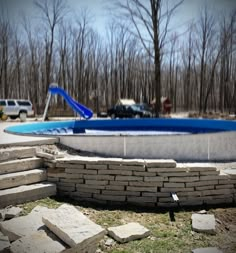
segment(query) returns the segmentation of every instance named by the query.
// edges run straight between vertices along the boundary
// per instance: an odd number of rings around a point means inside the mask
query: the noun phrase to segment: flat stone
[[[98,225],[93,222],[77,209],[69,204],[64,204],[57,209],[44,214],[42,218],[44,224],[55,234],[63,241],[71,247],[76,249],[79,252],[81,252],[92,245],[94,245],[94,252],[96,249],[96,244],[102,239],[106,232],[102,227]]]
[[[20,203],[24,203],[29,201],[36,200],[50,196],[55,195],[56,195],[56,185],[52,183],[47,182],[43,182],[41,183],[34,184],[28,185],[24,185],[8,189],[2,190],[0,192],[0,208],[5,207],[9,205],[15,205]]]
[[[41,168],[43,165],[43,159],[35,157],[31,157],[31,158],[20,159],[3,162],[0,163],[0,174],[4,174],[16,172],[29,170],[32,169]]]
[[[47,178],[46,170],[42,169],[34,169],[32,170],[24,171],[12,173],[8,174],[0,175],[0,190],[5,189],[12,188],[18,186],[36,183],[37,182],[45,181]]]
[[[27,236],[25,236],[20,239],[19,239],[12,243],[10,248],[11,252],[12,253],[20,253],[24,252],[31,253],[46,253],[44,252],[51,253],[58,253],[64,250],[65,250],[65,246],[60,243],[55,235],[49,231],[47,231],[41,230]]]
[[[223,170],[224,173],[230,175],[230,176],[232,179],[236,179],[236,168],[231,168],[233,169],[227,169]]]
[[[1,149],[0,152],[0,161],[4,161],[9,160],[21,158],[26,158],[35,156],[36,150],[35,148],[31,147],[13,147],[15,148],[11,148]]]
[[[222,251],[214,247],[210,247],[208,248],[200,248],[192,250],[192,253],[224,253]]]
[[[205,164],[199,163],[186,163],[184,164],[188,169],[189,171],[194,172],[199,171],[197,172],[208,171],[216,171],[216,167],[210,164],[204,163]]]
[[[44,158],[50,160],[55,160],[57,158],[56,155],[51,154],[40,151],[37,151],[36,155],[38,156],[36,157]]]
[[[133,222],[127,224],[115,227],[112,227],[108,228],[108,234],[117,241],[121,243],[123,243],[138,239],[141,239],[146,237],[150,235],[150,231],[138,223]]]
[[[10,246],[10,242],[7,236],[4,236],[0,231],[0,252],[7,252],[7,248],[8,250]]]
[[[10,207],[12,208],[7,208],[5,211],[5,219],[11,219],[19,216],[22,211],[22,208],[18,207]]]
[[[47,213],[50,209],[43,207],[38,206],[38,207],[29,214],[25,216],[23,216],[6,221],[0,223],[0,230],[1,230],[3,234],[8,236],[11,242],[16,240],[24,236],[28,236],[37,231],[44,226],[44,222],[43,224],[42,219],[43,214]]]
[[[175,168],[176,166],[176,161],[175,161],[172,159],[144,159],[145,162],[147,167],[150,168]]]
[[[210,214],[192,214],[192,218],[191,216],[192,222],[192,230],[198,232],[210,234],[215,234],[216,232],[216,223],[214,215]]]

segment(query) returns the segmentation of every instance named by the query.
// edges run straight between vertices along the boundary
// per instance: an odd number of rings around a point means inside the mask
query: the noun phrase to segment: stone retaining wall
[[[48,168],[48,181],[53,182],[57,184],[58,193],[62,195],[67,195],[74,199],[100,203],[105,204],[122,204],[127,203],[136,205],[165,207],[176,206],[171,196],[171,192],[175,192],[179,198],[179,204],[183,206],[209,204],[213,204],[232,203],[236,201],[236,179],[235,175],[224,174],[216,169],[216,167],[205,164],[178,164],[173,160],[158,160],[126,159],[96,158],[76,156],[72,157],[46,161]]]

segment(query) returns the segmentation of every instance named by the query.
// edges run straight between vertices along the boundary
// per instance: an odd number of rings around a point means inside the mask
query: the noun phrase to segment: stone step
[[[7,189],[22,185],[27,185],[32,184],[37,182],[41,182],[47,180],[47,177],[46,170],[42,169],[35,169],[31,170],[13,173],[8,174],[0,175],[0,190],[5,189]]]
[[[0,162],[12,160],[16,159],[20,159],[25,158],[34,157],[36,153],[36,148],[34,147],[12,147],[10,148],[0,149]]]
[[[56,185],[52,183],[44,182],[42,183],[38,183],[36,184],[19,186],[14,188],[4,190],[0,190],[0,208],[3,208],[9,205],[14,205],[24,203],[31,201],[56,195]]]
[[[3,174],[12,173],[17,172],[24,171],[32,169],[41,168],[43,165],[43,159],[36,157],[30,157],[32,158],[27,158],[15,160],[2,162],[0,164],[0,175]]]

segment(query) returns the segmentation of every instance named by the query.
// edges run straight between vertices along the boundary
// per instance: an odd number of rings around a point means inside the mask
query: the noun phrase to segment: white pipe
[[[124,150],[123,154],[124,152],[124,157],[126,157],[127,150],[126,149],[126,137],[124,137],[123,142],[123,152]]]
[[[44,112],[43,116],[42,121],[45,121],[48,109],[51,97],[51,92],[48,92],[47,96],[47,100]]]
[[[43,116],[42,121],[45,121],[49,105],[51,97],[51,92],[48,92],[47,97],[47,98],[46,102],[47,100],[46,104]],[[58,87],[58,84],[56,83],[52,83],[48,86],[51,87]]]

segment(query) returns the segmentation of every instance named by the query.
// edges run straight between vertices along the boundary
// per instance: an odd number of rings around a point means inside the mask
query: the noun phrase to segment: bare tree
[[[62,21],[64,16],[65,16],[67,9],[64,1],[62,0],[37,0],[39,1],[35,1],[35,4],[41,12],[42,14],[42,18],[45,23],[45,42],[46,60],[46,64],[45,68],[46,68],[45,88],[47,92],[47,90],[50,83],[52,81],[50,77],[51,73],[51,69],[53,50],[54,43],[55,37],[55,30],[57,25]]]
[[[205,89],[207,80],[206,71],[207,73],[207,62],[209,58],[209,52],[211,43],[213,42],[214,32],[215,21],[213,16],[209,14],[209,12],[206,6],[201,14],[201,16],[197,32],[198,32],[199,36],[199,39],[197,43],[197,47],[200,61],[200,69],[201,67],[200,74],[200,82],[199,103],[199,113],[202,113],[204,106]]]
[[[221,23],[221,35],[220,33],[221,48],[219,57],[220,67],[219,93],[219,109],[222,113],[225,107],[229,107],[229,112],[233,106],[236,112],[236,84],[235,79],[236,81],[235,75],[236,77],[235,70],[235,61],[234,63],[236,48],[236,28],[235,30],[236,22],[236,10],[234,10],[228,19],[224,17]],[[233,91],[231,89],[234,87]]]
[[[3,15],[1,15],[0,20],[0,82],[1,92],[3,96],[7,98],[9,94],[9,81],[8,83],[9,75],[9,63],[10,59],[9,55],[12,33],[12,28],[10,22],[10,21],[7,16]]]
[[[144,48],[149,55],[153,57],[154,61],[154,82],[155,90],[156,104],[155,111],[157,116],[159,115],[161,108],[160,100],[161,96],[161,69],[162,51],[164,46],[166,42],[166,38],[168,33],[168,27],[173,13],[176,9],[183,1],[179,1],[170,8],[166,5],[165,11],[162,5],[162,0],[149,0],[149,3],[139,0],[126,0],[117,2],[116,4],[122,11],[124,16],[129,19],[134,28],[134,33],[140,40]]]

